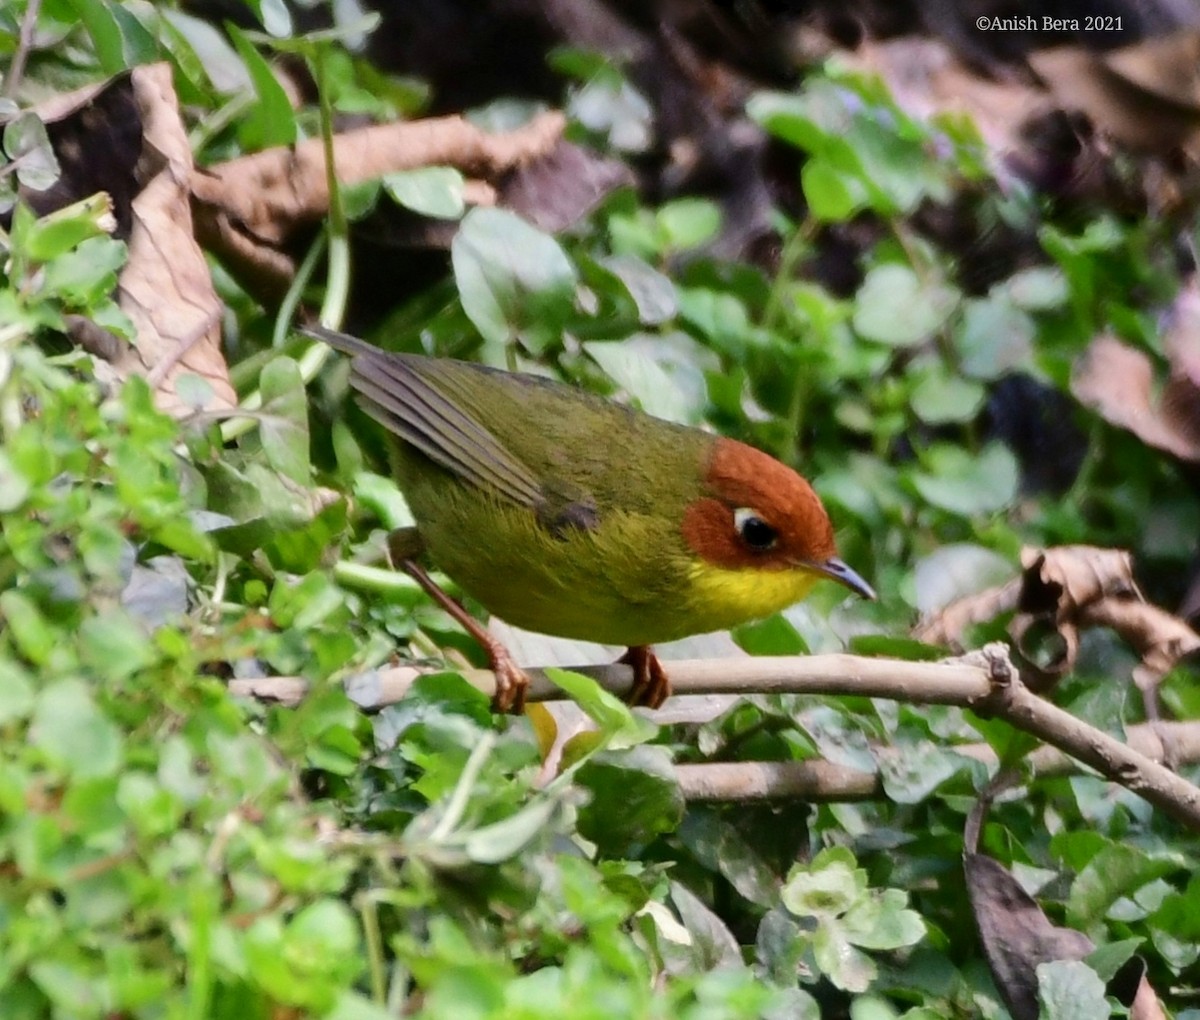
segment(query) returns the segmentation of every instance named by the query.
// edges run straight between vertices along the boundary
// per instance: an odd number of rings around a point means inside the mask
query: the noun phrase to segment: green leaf
[[[633,398],[644,411],[656,417],[685,424],[695,423],[697,416],[693,408],[670,374],[652,357],[648,349],[627,342],[588,341],[583,346],[584,350],[604,371],[615,382]]]
[[[803,637],[783,614],[778,613],[763,620],[754,622],[737,627],[734,632],[735,641],[746,651],[753,655],[795,655],[808,654],[810,650]]]
[[[394,1012],[352,991],[347,991],[340,996],[332,1010],[325,1016],[323,1020],[395,1020]]]
[[[58,646],[59,636],[56,630],[49,625],[33,600],[21,592],[13,589],[0,593],[0,610],[6,631],[19,652],[36,665],[44,665]]]
[[[1185,869],[1188,865],[1181,855],[1170,853],[1150,854],[1124,843],[1111,843],[1093,857],[1078,875],[1072,884],[1067,903],[1067,920],[1071,926],[1084,929],[1101,920],[1118,897],[1130,896],[1147,883]]]
[[[314,571],[298,581],[292,578],[280,578],[272,589],[269,606],[272,619],[276,626],[283,628],[295,627],[301,630],[306,630],[319,624],[331,613],[342,606],[345,596],[326,573]]]
[[[910,395],[910,403],[915,415],[926,424],[937,425],[970,421],[977,415],[983,405],[986,394],[984,388],[978,383],[955,376],[947,375],[938,370],[924,374]]]
[[[761,92],[751,97],[746,107],[747,114],[772,134],[797,147],[813,153],[819,153],[827,148],[831,139],[840,138],[851,128],[852,119],[849,92],[830,82],[819,82],[813,87],[800,94],[792,93]]]
[[[29,480],[14,466],[6,452],[0,448],[0,513],[9,513],[15,511],[24,504],[30,493],[31,487]]]
[[[899,889],[884,889],[869,900],[861,900],[851,907],[843,919],[847,940],[862,948],[874,950],[894,950],[913,946],[926,936],[926,925],[920,914],[908,908],[908,894]]]
[[[535,354],[560,341],[563,325],[573,310],[577,271],[557,241],[509,211],[492,208],[477,208],[469,211],[451,245],[452,265],[464,311],[484,338],[499,345],[519,339]]]
[[[741,830],[738,825],[702,805],[690,807],[679,829],[678,839],[707,869],[724,875],[739,893],[751,902],[770,908],[778,901],[781,882],[752,842],[757,833]]]
[[[1112,1015],[1107,1001],[1104,985],[1096,973],[1082,961],[1063,961],[1038,964],[1037,968],[1039,1011],[1039,1020],[1104,1020]]]
[[[961,325],[955,332],[955,341],[960,357],[960,368],[966,375],[979,379],[992,380],[1016,369],[1029,367],[1032,362],[1033,339],[1036,331],[1033,321],[1027,313],[1005,298],[993,297],[983,300],[975,299],[966,301]]]
[[[3,151],[16,164],[16,176],[22,185],[34,191],[44,191],[53,185],[59,177],[61,170],[43,122],[37,115],[31,112],[23,112],[7,123],[3,132]]]
[[[749,318],[745,304],[734,295],[719,291],[701,288],[680,288],[678,292],[680,307],[680,314],[702,334],[710,339],[717,350],[738,359],[744,358],[748,335],[751,330]]]
[[[855,861],[848,851],[827,851],[818,855],[809,866],[797,865],[791,869],[781,895],[781,903],[798,918],[812,917],[822,921],[833,920],[843,915],[863,897],[868,895],[866,872],[855,867]]]
[[[937,613],[956,600],[982,591],[1011,579],[1017,574],[1017,565],[993,550],[977,544],[962,542],[943,545],[917,561],[913,569],[913,583],[916,597],[915,606],[920,613],[926,615]]]
[[[1084,960],[1106,984],[1114,977],[1129,960],[1133,958],[1145,940],[1141,938],[1130,938],[1097,946]]]
[[[271,35],[282,38],[291,35],[294,29],[290,12],[284,0],[245,0],[255,12],[262,27]]]
[[[257,100],[238,120],[239,137],[244,148],[251,151],[294,144],[298,137],[295,116],[286,92],[270,66],[243,32],[227,21],[226,28],[252,80]]]
[[[866,204],[866,195],[860,183],[820,157],[813,157],[805,163],[801,171],[801,183],[806,201],[814,218],[826,222],[842,222],[849,219]]]
[[[69,306],[88,309],[105,298],[116,286],[118,271],[126,264],[127,248],[124,242],[108,237],[91,237],[82,241],[73,249],[55,258],[46,265],[44,281],[45,292],[57,295]]]
[[[105,193],[101,193],[62,208],[35,220],[30,221],[24,235],[22,247],[29,258],[38,262],[49,262],[62,256],[90,238],[107,238],[107,229],[112,217],[111,198]],[[15,244],[22,230],[14,218],[13,239]]]
[[[601,260],[601,265],[621,281],[636,305],[640,322],[644,325],[660,325],[676,315],[678,305],[675,286],[671,278],[650,266],[642,259],[632,255],[613,255]]]
[[[472,830],[464,840],[464,851],[471,860],[481,864],[496,864],[516,857],[550,826],[551,821],[559,811],[560,803],[556,798],[538,797],[503,820]]]
[[[331,1008],[346,986],[363,968],[357,920],[347,906],[339,900],[324,898],[303,907],[285,927],[275,914],[260,917],[248,928],[243,942],[246,966],[250,977],[278,1001],[306,1007],[322,1013]]]
[[[819,971],[837,987],[850,992],[862,992],[867,990],[877,975],[877,967],[870,957],[849,942],[841,925],[833,922],[822,924],[817,930],[812,940],[813,957]]]
[[[79,680],[61,680],[44,688],[38,695],[29,732],[29,739],[55,766],[78,778],[94,778],[114,775],[120,766],[122,758],[122,736],[110,720],[99,710],[88,687]]]
[[[103,676],[115,679],[123,679],[150,665],[155,657],[150,642],[136,622],[122,610],[110,610],[84,621],[80,628],[80,651],[83,659]]]
[[[1008,297],[1014,305],[1026,311],[1046,311],[1056,309],[1066,305],[1069,295],[1068,283],[1061,270],[1049,267],[1036,267],[1018,271],[1008,278],[1003,285]]]
[[[166,43],[173,49],[180,64],[187,66],[197,78],[202,74],[218,93],[228,95],[250,90],[253,86],[248,70],[222,32],[206,21],[169,7],[160,7],[159,13],[167,30]]]
[[[415,521],[404,497],[393,479],[367,471],[355,473],[353,484],[353,493],[356,500],[375,514],[389,531],[412,526]]]
[[[868,994],[855,997],[851,1003],[849,1013],[850,1020],[899,1020],[900,1015],[891,1003],[880,997]],[[942,1020],[940,1016],[933,1015],[928,1020]],[[904,1016],[910,1017],[911,1013]]]
[[[600,751],[577,767],[576,782],[591,793],[590,802],[580,808],[578,823],[580,833],[600,847],[603,853],[613,856],[627,855],[634,847],[645,845],[658,835],[676,829],[683,814],[684,803],[668,752],[660,747],[640,745],[627,751]]]
[[[886,794],[899,804],[916,804],[928,798],[943,783],[963,770],[967,764],[961,757],[926,740],[903,743],[900,754],[882,756],[880,763],[880,775]]]
[[[126,70],[126,61],[121,30],[110,6],[102,0],[68,0],[92,39],[102,70],[110,76]]]
[[[721,226],[721,215],[719,207],[709,199],[685,198],[672,201],[660,207],[655,216],[663,239],[665,251],[682,251],[699,247],[715,237]]]
[[[31,977],[48,999],[63,1015],[75,1017],[101,1017],[96,1005],[103,1000],[105,983],[101,977],[80,966],[50,957],[32,961],[29,967]]]
[[[398,204],[422,215],[445,219],[460,219],[465,208],[463,175],[456,168],[429,166],[405,171],[398,171],[384,175],[382,181],[384,189]]]
[[[35,702],[35,692],[32,682],[24,670],[17,668],[14,663],[6,662],[0,668],[0,726],[5,726],[12,722],[26,718],[32,712]]]
[[[991,443],[977,456],[972,456],[964,449],[947,445],[939,445],[931,449],[926,460],[927,471],[912,473],[911,481],[918,494],[929,504],[963,516],[970,516],[998,511],[1012,503],[1017,494],[1018,470],[1015,458],[1007,448],[997,443]]]
[[[122,37],[125,66],[133,66],[150,63],[162,58],[162,52],[155,37],[142,22],[132,9],[121,3],[111,3],[110,8]]]
[[[893,346],[915,346],[930,338],[946,321],[960,298],[958,292],[950,286],[934,283],[923,284],[916,274],[906,266],[890,263],[871,269],[856,295],[853,323],[855,329],[862,337]]]
[[[182,806],[176,798],[153,778],[142,772],[130,772],[121,776],[118,784],[116,802],[142,835],[153,839],[167,836],[177,829],[183,810]]]
[[[721,967],[739,966],[742,962],[740,949],[737,941],[721,918],[697,896],[681,883],[673,881],[670,886],[672,899],[682,922],[692,938],[692,945],[695,952],[695,966],[702,972]]]
[[[281,474],[302,486],[312,485],[309,444],[307,396],[299,367],[293,359],[277,356],[264,367],[260,376],[260,389],[263,401],[260,420],[260,431],[264,451],[271,466]]]
[[[606,136],[608,145],[620,151],[633,153],[644,152],[653,140],[652,125],[654,113],[646,98],[625,78],[605,75],[588,81],[571,96],[568,107],[570,115],[589,130]]]
[[[568,694],[596,724],[605,745],[617,749],[642,743],[652,738],[657,732],[657,727],[647,719],[634,713],[625,703],[605,690],[595,681],[586,675],[550,667],[544,670],[546,677]]]

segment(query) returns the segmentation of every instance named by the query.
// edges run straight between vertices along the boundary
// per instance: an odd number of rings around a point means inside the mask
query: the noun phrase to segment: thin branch
[[[810,656],[762,657],[671,661],[667,665],[675,694],[719,694],[778,693],[869,696],[931,704],[969,706],[988,697],[991,691],[987,669],[966,659],[927,663],[831,654]],[[442,667],[402,666],[373,670],[346,680],[349,696],[365,710],[377,710],[402,699],[420,676],[446,671]],[[308,686],[292,676],[233,681],[229,688],[236,694],[293,705],[302,698]],[[633,671],[628,665],[616,664],[564,667],[588,676],[617,697],[627,696],[633,684]],[[562,700],[564,693],[537,668],[526,668],[531,681],[527,701]],[[487,669],[455,670],[486,695],[494,694],[494,675]]]
[[[32,47],[42,0],[29,0],[20,28],[18,44],[11,63],[8,78],[5,84],[4,96],[15,100],[21,85],[28,55]]]
[[[780,693],[881,697],[910,703],[953,705],[1000,718],[1033,735],[1125,787],[1189,827],[1200,830],[1200,790],[1156,761],[1031,693],[1018,678],[1003,644],[994,644],[959,659],[930,663],[836,655],[678,661],[669,664],[673,688],[677,694],[725,694]],[[438,671],[430,668],[397,667],[369,672],[346,681],[347,694],[364,709],[375,710],[400,699],[421,675]],[[308,685],[294,677],[231,681],[230,690],[238,695],[294,705],[303,697]],[[615,665],[577,667],[617,697],[628,695],[634,680],[630,667]],[[530,669],[529,701],[553,700],[563,695],[539,669]],[[491,697],[495,684],[490,670],[461,670],[467,681]],[[787,780],[801,785],[818,786],[822,771],[801,770]],[[867,780],[850,777],[845,782],[859,783],[864,791]],[[1178,758],[1181,748],[1171,747],[1172,756]]]
[[[775,762],[719,762],[676,765],[676,773],[682,793],[689,801],[736,802],[800,799],[815,803],[834,803],[884,798],[885,794],[879,774],[834,764],[825,760]],[[1185,722],[1167,722],[1130,726],[1127,731],[1128,745],[1136,752],[1156,762],[1169,760],[1178,766],[1200,763],[1200,724]],[[1022,762],[1035,777],[1079,774],[1083,768],[1077,760],[1054,747],[1043,744]],[[995,752],[987,743],[953,744],[947,749],[954,754],[979,761],[992,768],[1000,764]]]

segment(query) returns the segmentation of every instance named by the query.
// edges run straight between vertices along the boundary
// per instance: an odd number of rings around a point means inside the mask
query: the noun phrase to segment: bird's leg
[[[462,605],[446,593],[413,558],[420,550],[420,536],[414,537],[416,529],[398,529],[389,534],[388,545],[394,566],[406,573],[476,640],[484,649],[495,677],[496,687],[492,702],[494,712],[518,714],[523,713],[529,678],[516,663],[507,648],[470,615]]]
[[[640,705],[654,709],[660,707],[670,695],[671,691],[670,681],[660,661],[649,646],[630,646],[618,662],[631,665],[634,673],[634,681],[628,700],[631,705]]]

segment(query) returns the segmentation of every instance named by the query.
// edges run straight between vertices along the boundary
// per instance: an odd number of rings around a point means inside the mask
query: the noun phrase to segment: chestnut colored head
[[[838,558],[831,522],[818,496],[800,474],[763,452],[736,441],[724,438],[716,441],[704,481],[705,495],[689,504],[685,512],[682,533],[690,549],[708,563],[730,570],[803,570],[833,579],[868,598],[875,598],[872,588]]]

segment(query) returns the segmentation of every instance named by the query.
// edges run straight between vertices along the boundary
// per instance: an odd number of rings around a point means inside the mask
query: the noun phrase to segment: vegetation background
[[[923,661],[999,639],[1014,644],[1027,678],[1056,679],[1048,698],[1114,736],[1158,713],[1187,725],[1200,711],[1188,653],[1196,648],[1200,327],[1195,294],[1198,9],[1185,3],[1059,13],[1110,19],[1102,30],[975,30],[991,5],[717,5],[529,3],[358,5],[17,0],[0,8],[4,104],[0,294],[0,1017],[79,1018],[657,1017],[1062,1018],[1127,1015],[1130,965],[1175,1016],[1195,1019],[1200,913],[1197,834],[1096,774],[1032,768],[989,808],[977,845],[1025,890],[999,912],[1018,923],[998,938],[988,881],[963,876],[964,828],[999,760],[1017,765],[1036,745],[1006,723],[915,699],[750,694],[647,722],[589,682],[560,675],[591,724],[541,710],[501,721],[457,670],[478,651],[412,584],[382,568],[385,531],[409,520],[376,432],[347,397],[345,366],[287,333],[297,307],[312,308],[383,345],[535,370],[755,444],[803,468],[832,512],[843,554],[882,594],[868,605],[824,585],[804,604],[732,635],[752,655],[848,650]],[[1148,602],[1171,609],[1175,644],[1071,625],[1071,598],[1036,617],[1012,599],[1022,553],[1073,544],[1128,551]],[[680,765],[822,761],[869,779],[866,792],[711,799],[682,783]],[[340,186],[298,172],[326,144],[345,168],[352,128],[467,111],[416,166],[350,166]],[[395,653],[451,665],[380,708],[370,685]],[[298,154],[286,187],[238,158]],[[524,637],[534,661],[573,663],[584,650]],[[247,695],[285,681],[307,690],[296,704]],[[256,200],[287,228],[271,236],[247,211]],[[965,596],[972,610],[952,624],[943,610]],[[1174,761],[1191,778],[1193,757],[1184,739]]]

